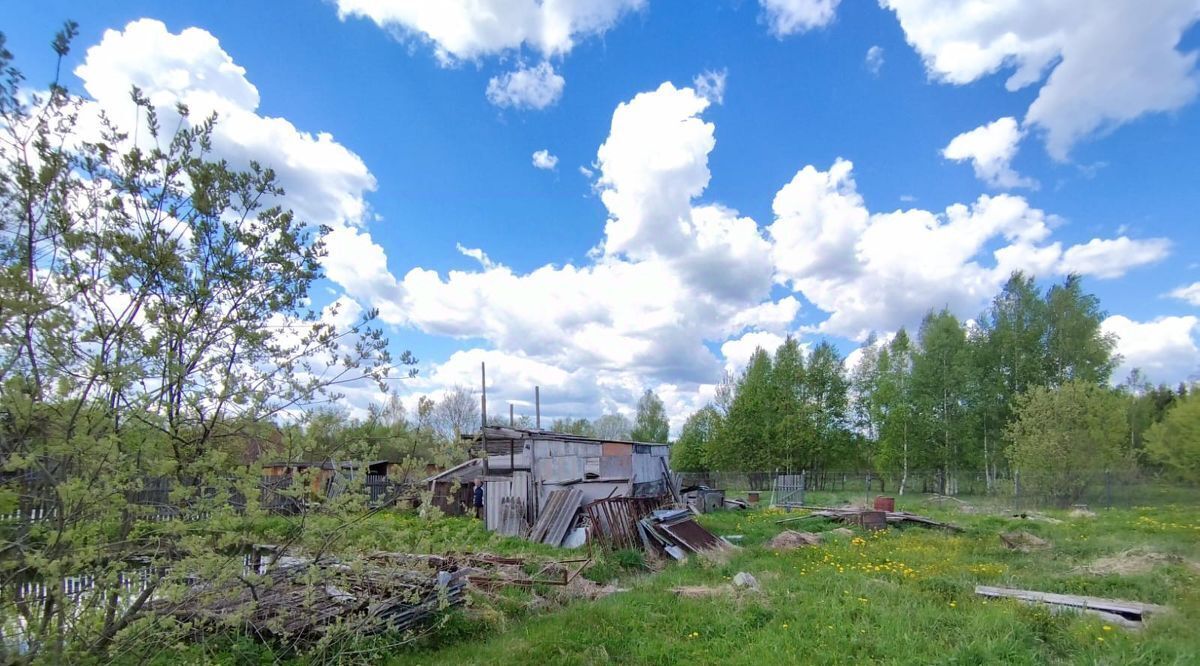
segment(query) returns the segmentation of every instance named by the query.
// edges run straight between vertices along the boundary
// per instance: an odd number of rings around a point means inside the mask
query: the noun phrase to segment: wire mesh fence
[[[682,486],[700,485],[723,489],[732,494],[757,493],[765,501],[772,501],[771,492],[777,491],[779,479],[790,477],[784,487],[795,487],[794,478],[803,472],[805,493],[834,494],[833,501],[876,495],[903,496],[947,496],[967,500],[975,499],[1005,506],[1017,510],[1051,508],[1068,508],[1079,505],[1095,508],[1121,508],[1175,504],[1200,506],[1200,485],[1175,482],[1151,471],[1135,469],[1113,470],[1074,470],[1060,479],[1046,479],[1044,475],[1021,474],[1017,472],[947,472],[943,470],[911,470],[906,473],[882,473],[872,470],[780,470],[766,471],[726,471],[684,472],[680,474]]]

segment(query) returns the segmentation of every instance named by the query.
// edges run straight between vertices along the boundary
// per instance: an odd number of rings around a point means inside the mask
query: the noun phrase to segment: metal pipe
[[[540,387],[535,385],[535,408],[536,428],[541,430],[540,409]]]

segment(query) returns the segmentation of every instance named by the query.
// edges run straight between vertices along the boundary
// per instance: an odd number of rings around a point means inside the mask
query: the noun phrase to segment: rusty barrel
[[[874,509],[878,511],[895,512],[895,498],[886,496],[877,496],[874,500]]]

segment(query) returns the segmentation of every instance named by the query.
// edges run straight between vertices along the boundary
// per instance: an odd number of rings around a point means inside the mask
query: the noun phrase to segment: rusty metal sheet
[[[618,456],[631,457],[633,450],[633,445],[630,443],[605,442],[602,446],[602,455],[606,457],[611,456]]]
[[[681,545],[693,552],[699,552],[721,547],[721,543],[716,536],[702,527],[693,520],[688,519],[670,524],[663,524],[658,527],[663,530]]]
[[[656,497],[614,497],[591,502],[585,507],[591,526],[592,538],[602,546],[612,549],[639,549],[643,544],[638,528],[638,521],[656,509],[663,505],[663,499]]]

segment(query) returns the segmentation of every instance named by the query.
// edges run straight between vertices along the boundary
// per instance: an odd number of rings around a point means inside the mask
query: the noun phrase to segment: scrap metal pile
[[[688,509],[659,509],[639,521],[639,531],[648,552],[662,552],[677,560],[685,559],[689,553],[695,553],[727,547],[727,543],[721,540],[692,520],[692,512]]]
[[[728,547],[727,543],[719,539],[693,520],[693,511],[686,508],[673,508],[673,502],[666,497],[650,498],[627,498],[621,497],[596,501],[585,507],[593,541],[611,549],[641,549],[652,555],[664,555],[676,559],[684,559],[688,554]]]

